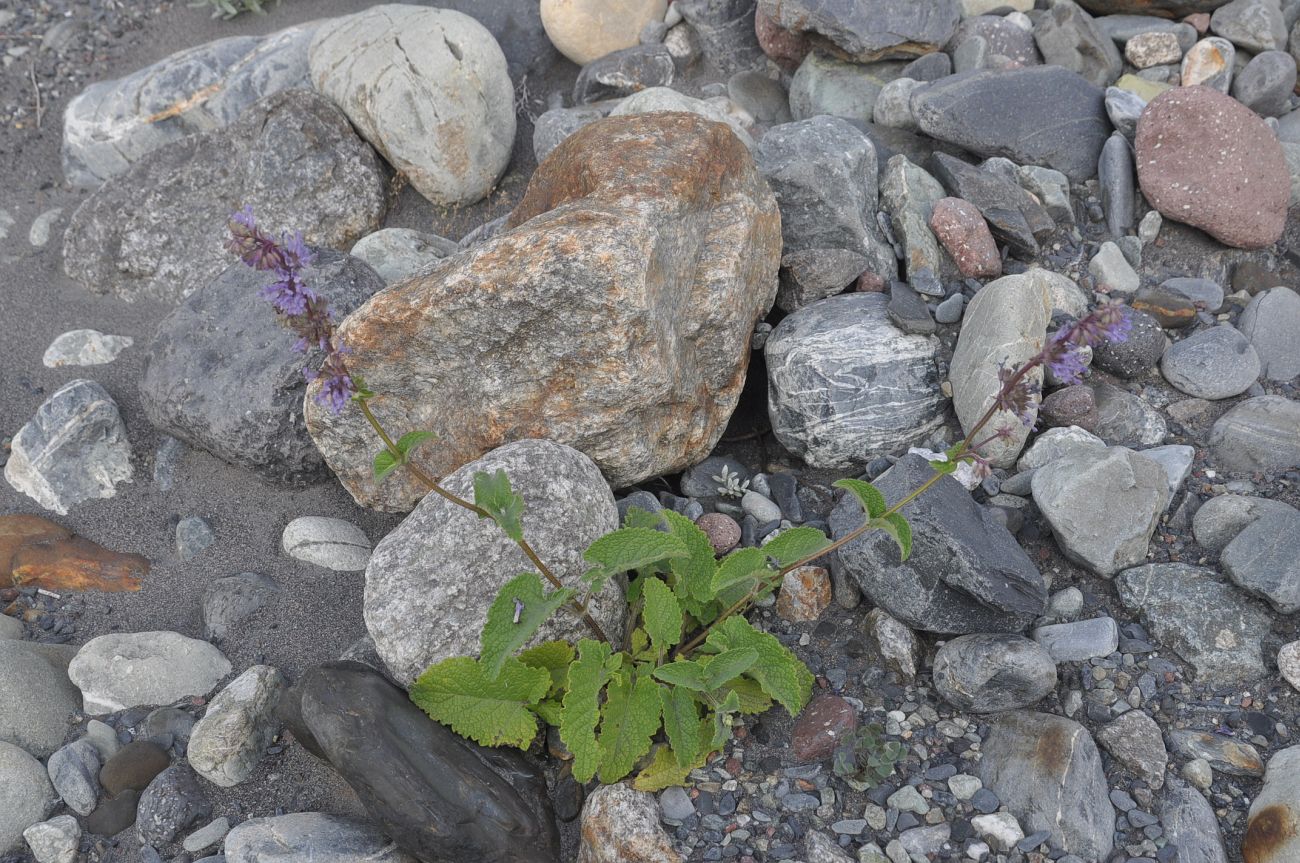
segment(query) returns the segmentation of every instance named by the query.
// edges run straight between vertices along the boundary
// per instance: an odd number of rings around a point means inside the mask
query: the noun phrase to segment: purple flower
[[[1086,369],[1079,347],[1071,341],[1072,328],[1065,328],[1053,334],[1043,352],[1044,362],[1052,373],[1061,383],[1069,385],[1079,383]]]
[[[999,366],[998,375],[1000,386],[995,402],[997,409],[1014,413],[1023,425],[1027,427],[1033,426],[1040,387],[1023,375],[1017,377],[1015,370],[1008,368],[1004,363]]]

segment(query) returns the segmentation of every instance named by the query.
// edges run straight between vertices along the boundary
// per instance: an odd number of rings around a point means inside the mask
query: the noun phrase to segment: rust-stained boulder
[[[598,120],[566,139],[539,168],[502,233],[374,296],[344,321],[339,331],[350,350],[348,365],[376,394],[370,406],[391,433],[431,429],[440,439],[417,449],[414,460],[439,477],[507,442],[541,437],[574,447],[593,459],[612,486],[620,487],[695,464],[711,452],[735,406],[747,371],[752,329],[774,302],[781,251],[780,210],[746,148],[727,126],[685,113],[651,113]],[[409,510],[427,490],[400,471],[376,485],[370,468],[377,441],[361,414],[351,407],[336,416],[313,400],[317,384],[309,389],[305,409],[309,432],[343,484],[362,505],[395,511]]]
[[[150,568],[149,560],[139,555],[113,552],[83,537],[76,536],[56,523],[38,516],[19,514],[0,516],[0,587],[11,583],[20,587],[35,587],[58,592],[91,590],[109,592],[138,591]]]

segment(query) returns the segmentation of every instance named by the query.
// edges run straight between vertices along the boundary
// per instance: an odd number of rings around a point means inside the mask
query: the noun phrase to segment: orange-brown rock
[[[104,591],[109,592],[138,591],[150,567],[149,560],[139,555],[113,552],[85,538],[76,536],[58,524],[38,516],[20,515],[0,516],[0,584],[11,583],[18,586],[42,588],[53,591]]]
[[[416,451],[415,460],[437,477],[445,474],[502,444],[528,438],[545,438],[574,447],[594,460],[612,486],[620,487],[695,464],[711,452],[735,406],[747,371],[752,329],[774,302],[781,251],[780,215],[775,199],[746,148],[726,126],[690,113],[652,113],[599,120],[567,138],[540,167],[502,233],[378,294],[346,319],[339,330],[350,351],[348,365],[376,394],[371,408],[392,434],[429,429],[440,437]],[[315,402],[311,387],[305,409],[309,430],[329,465],[359,504],[387,510],[409,510],[427,491],[400,470],[378,485],[372,480],[373,433],[355,408],[335,415]]]
[[[35,541],[66,538],[72,536],[71,532],[54,522],[40,516],[27,514],[0,515],[0,584],[4,584],[4,575],[10,572],[10,564],[15,553],[22,545]]]
[[[777,613],[785,620],[796,623],[804,623],[816,621],[831,602],[832,595],[831,584],[828,571],[820,566],[803,566],[785,574],[776,603]]]

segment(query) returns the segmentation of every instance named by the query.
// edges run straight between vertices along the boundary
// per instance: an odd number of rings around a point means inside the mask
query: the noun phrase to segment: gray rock
[[[214,579],[205,589],[202,602],[202,612],[205,635],[209,639],[221,640],[227,637],[233,627],[254,614],[280,593],[280,587],[271,579],[258,573],[241,573],[236,575]]]
[[[839,549],[831,565],[857,582],[869,599],[909,626],[926,631],[953,634],[1021,631],[1044,611],[1048,591],[1040,573],[1009,532],[989,510],[976,504],[967,491],[951,477],[945,477],[901,511],[913,527],[913,551],[907,562],[901,562],[893,540],[880,532],[870,532]],[[889,502],[900,500],[933,474],[927,462],[919,456],[906,456],[875,482]],[[842,537],[862,523],[861,506],[847,494],[832,513],[829,521],[834,539]]]
[[[1079,74],[1097,87],[1105,87],[1117,79],[1123,70],[1123,60],[1113,40],[1099,32],[1092,17],[1071,0],[1050,0],[1048,8],[1031,14],[1034,25],[1034,37],[1046,64],[1063,67]]]
[[[14,744],[39,757],[46,757],[60,747],[67,733],[69,720],[79,709],[78,691],[66,677],[67,659],[59,661],[53,653],[47,655],[31,642],[4,640],[0,642],[0,742]]]
[[[1215,810],[1200,792],[1173,778],[1168,784],[1161,798],[1159,814],[1161,826],[1170,845],[1178,848],[1174,863],[1228,863]]]
[[[964,295],[957,293],[938,304],[935,311],[935,319],[938,323],[948,325],[956,324],[961,320],[965,303]]]
[[[274,233],[301,228],[307,244],[338,249],[377,229],[387,206],[387,173],[374,152],[356,136],[343,113],[323,96],[305,90],[288,90],[258,101],[231,125],[161,146],[104,185],[76,209],[64,237],[64,269],[69,276],[95,293],[112,294],[127,300],[143,298],[172,302],[209,283],[230,266],[233,257],[223,248],[229,215],[244,205],[252,206],[262,227]]]
[[[901,76],[906,64],[896,61],[887,61],[865,64],[851,63],[815,50],[806,56],[792,78],[789,93],[790,111],[795,120],[805,120],[824,115],[865,122],[873,120],[875,105],[884,86]]]
[[[683,496],[705,500],[712,500],[724,495],[722,480],[714,477],[721,477],[725,473],[730,477],[735,477],[735,483],[741,495],[748,490],[753,473],[747,466],[733,459],[720,456],[712,456],[691,467],[683,472],[680,483],[680,489]]]
[[[1073,72],[1058,66],[1034,66],[1015,70],[974,72],[945,78],[914,94],[911,107],[921,130],[933,138],[956,145],[982,156],[1004,156],[1020,164],[1031,164],[1057,169],[1077,183],[1095,176],[1101,151],[1110,133],[1103,91]]]
[[[1246,526],[1223,550],[1220,562],[1227,575],[1239,586],[1248,592],[1264,598],[1282,614],[1291,614],[1300,609],[1300,511],[1290,510],[1266,513]]]
[[[176,526],[175,545],[178,557],[183,561],[191,560],[197,556],[216,541],[216,535],[206,520],[197,516],[190,516],[181,519]]]
[[[1141,450],[1140,455],[1157,462],[1165,471],[1168,482],[1170,500],[1174,497],[1190,473],[1195,457],[1195,448],[1187,445],[1168,445]]]
[[[543,113],[537,120],[534,126],[532,142],[536,161],[540,165],[560,143],[579,129],[605,116],[606,110],[596,106],[585,105],[568,108],[554,108]]]
[[[1232,0],[1214,11],[1211,21],[1211,30],[1217,35],[1230,41],[1239,47],[1256,54],[1267,51],[1286,50],[1288,31],[1278,0]]]
[[[1133,230],[1135,223],[1135,179],[1132,144],[1120,131],[1112,134],[1103,147],[1099,162],[1098,174],[1101,190],[1102,204],[1108,229],[1112,237],[1119,238],[1127,235]]]
[[[504,53],[510,77],[518,85],[530,77],[534,81],[550,72],[557,65],[565,61],[552,43],[544,28],[539,4],[533,0],[498,0],[492,3],[483,3],[478,0],[414,0],[413,5],[453,10],[469,16],[477,21],[491,33]]]
[[[1219,311],[1223,305],[1224,297],[1223,288],[1213,280],[1201,278],[1173,278],[1165,281],[1160,285],[1164,289],[1174,291],[1188,298],[1200,308],[1212,313]]]
[[[230,830],[229,820],[224,817],[220,817],[187,835],[182,843],[184,850],[192,854],[196,854],[221,842]]]
[[[1038,240],[1051,234],[1057,226],[1040,203],[1021,187],[1016,179],[1003,177],[994,172],[976,167],[937,151],[930,162],[934,173],[953,196],[963,198],[980,210],[995,238],[1011,247],[1016,254],[1030,258],[1036,257],[1039,251]]]
[[[1039,701],[1055,688],[1057,681],[1056,664],[1043,648],[1023,636],[995,634],[972,634],[953,639],[939,648],[934,660],[934,683],[939,695],[961,710],[983,714],[1027,707]]]
[[[193,727],[187,751],[188,762],[200,776],[222,787],[232,787],[248,779],[255,769],[264,749],[271,744],[276,732],[275,710],[289,682],[278,670],[266,665],[254,665],[229,684],[211,701],[203,718]]]
[[[1232,96],[1263,117],[1276,117],[1287,113],[1297,77],[1297,61],[1282,49],[1259,53],[1236,75],[1232,85]]]
[[[1119,636],[1118,627],[1114,619],[1107,615],[1088,620],[1047,625],[1036,628],[1032,634],[1033,640],[1043,647],[1055,662],[1081,662],[1094,658],[1106,657],[1115,652],[1118,646]]]
[[[910,78],[902,77],[888,83],[881,89],[873,108],[872,120],[876,125],[913,131],[917,128],[916,122],[911,110],[911,102],[912,94],[925,84]]]
[[[351,249],[349,254],[370,266],[385,284],[392,284],[431,266],[445,257],[455,254],[459,251],[458,243],[433,234],[402,228],[386,228],[361,238]]]
[[[968,434],[993,403],[999,390],[998,371],[1001,364],[1013,369],[1038,352],[1043,344],[1051,312],[1051,297],[1047,282],[1038,275],[1038,269],[1025,274],[1006,276],[984,286],[967,307],[949,371],[956,415]],[[1009,411],[1002,410],[995,413],[987,426],[990,430],[1006,425],[1014,430],[1009,438],[992,441],[984,447],[984,454],[994,465],[1004,467],[1013,463],[1026,441],[1030,430],[1021,419]],[[1040,366],[1026,376],[1033,384],[1042,384],[1042,371]],[[1030,423],[1036,414],[1036,407],[1031,410]]]
[[[1049,463],[1068,456],[1089,454],[1100,455],[1106,448],[1105,441],[1076,425],[1049,429],[1038,435],[1034,442],[1017,461],[1016,468],[1019,472],[1033,471]],[[1002,490],[1008,490],[1005,483]],[[1030,492],[1026,488],[1025,495]]]
[[[928,309],[924,299],[908,284],[896,281],[891,287],[887,313],[891,322],[903,332],[915,335],[929,335],[937,332],[937,326]]]
[[[88,366],[105,364],[114,361],[121,352],[132,345],[135,341],[130,337],[104,334],[92,329],[79,329],[66,332],[55,338],[46,351],[43,357],[43,365],[47,368],[55,368],[67,366]]]
[[[887,665],[909,681],[914,680],[921,663],[921,644],[915,633],[905,625],[891,616],[880,608],[873,608],[866,615],[866,630],[881,653]]]
[[[677,786],[672,786],[660,793],[659,798],[660,808],[663,818],[672,821],[680,822],[695,814],[695,806],[684,788]]]
[[[785,311],[793,312],[818,300],[841,293],[871,266],[871,261],[859,254],[845,249],[811,249],[789,253],[783,256],[776,304]]]
[[[481,199],[497,181],[509,162],[516,128],[514,93],[503,52],[491,33],[473,18],[455,11],[388,4],[319,24],[308,53],[311,76],[316,89],[340,106],[360,132],[425,197],[437,205],[469,204]],[[420,52],[408,51],[402,42],[424,45]]]
[[[355,572],[365,570],[370,559],[372,546],[369,539],[359,527],[340,519],[315,516],[303,516],[293,520],[284,528],[281,545],[285,553],[299,560],[336,571]]]
[[[1215,771],[1233,776],[1250,777],[1262,777],[1265,773],[1264,763],[1255,745],[1241,742],[1228,735],[1185,729],[1172,729],[1169,734],[1170,747],[1180,755],[1189,759],[1201,759],[1209,763]]]
[[[651,87],[634,94],[622,100],[610,112],[610,116],[624,116],[649,113],[672,112],[694,113],[714,122],[723,123],[729,127],[739,140],[752,150],[754,146],[753,140],[734,113],[721,107],[716,102],[692,98],[667,87]]]
[[[122,174],[155,149],[189,135],[226,127],[257,100],[283,90],[309,87],[306,50],[315,30],[314,23],[280,30],[265,37],[231,37],[184,49],[120,79],[95,82],[70,101],[64,113],[63,170],[70,185],[94,189],[107,179]]]
[[[1099,32],[1115,41],[1117,45],[1123,46],[1134,37],[1149,33],[1166,33],[1176,35],[1181,51],[1186,51],[1197,40],[1197,31],[1189,24],[1150,15],[1126,14],[1104,14],[1094,20],[1094,26]]]
[[[228,833],[223,846],[225,863],[298,863],[309,860],[319,863],[415,863],[415,859],[401,850],[369,823],[329,814],[304,812],[272,817],[252,818],[238,825]]]
[[[890,216],[895,239],[901,244],[907,277],[913,289],[928,295],[943,295],[940,279],[945,260],[937,240],[929,225],[934,203],[946,196],[943,186],[928,173],[908,160],[906,156],[900,154],[889,158],[882,175],[880,189],[881,203]],[[928,332],[934,332],[932,321]]]
[[[775,434],[785,448],[814,466],[839,467],[865,463],[877,454],[898,450],[926,439],[941,426],[943,405],[934,360],[935,347],[926,337],[904,334],[888,320],[888,300],[883,294],[853,293],[818,301],[788,316],[773,330],[764,347],[768,373],[768,414]]]
[[[98,750],[90,741],[78,740],[59,749],[50,756],[47,765],[47,771],[53,787],[58,795],[69,808],[81,815],[89,815],[95,808],[99,793],[98,777],[101,761]]]
[[[1300,851],[1300,836],[1284,825],[1294,824],[1300,813],[1300,789],[1296,780],[1300,775],[1300,747],[1293,746],[1274,753],[1268,763],[1264,784],[1251,803],[1243,846],[1244,852],[1254,858],[1258,850],[1260,861],[1285,861]],[[1203,833],[1216,837],[1217,818],[1206,819],[1201,811],[1196,822]],[[1212,863],[1220,863],[1221,858],[1207,858]]]
[[[573,102],[578,105],[609,99],[618,99],[650,87],[667,87],[673,83],[676,71],[673,57],[663,44],[643,44],[609,53],[583,66],[574,85]]]
[[[1131,324],[1131,329],[1123,340],[1114,342],[1103,339],[1093,346],[1093,360],[1092,365],[1122,378],[1135,378],[1144,375],[1156,366],[1165,352],[1167,340],[1160,322],[1147,313],[1126,307],[1122,312]],[[1107,243],[1118,257],[1120,264],[1132,273],[1118,249],[1112,243]],[[1138,281],[1134,273],[1134,284]]]
[[[1194,667],[1198,681],[1232,685],[1242,680],[1252,680],[1265,674],[1259,644],[1271,629],[1272,619],[1267,609],[1235,588],[1216,579],[1212,571],[1183,564],[1151,564],[1127,570],[1117,575],[1116,586],[1121,600],[1126,608],[1137,613],[1157,641],[1173,650]],[[1206,615],[1206,609],[1215,609],[1214,615]]]
[[[449,656],[475,655],[488,608],[500,586],[530,566],[520,550],[493,524],[432,494],[377,545],[367,568],[364,613],[367,629],[397,682],[408,684],[429,666]],[[525,498],[527,540],[562,581],[574,584],[587,568],[580,555],[592,541],[618,527],[617,509],[607,485],[590,459],[573,449],[547,441],[527,440],[502,446],[444,478],[442,486],[454,494],[471,497],[474,472],[505,470],[514,491]],[[591,601],[590,613],[615,643],[622,642],[624,604],[621,587],[612,581]],[[582,623],[560,610],[540,630],[534,641],[590,635]]]
[[[1037,48],[1031,28],[1022,27],[1010,18],[991,14],[981,14],[964,18],[955,36],[949,43],[946,50],[954,54],[962,49],[964,43],[977,39],[982,40],[988,55],[1001,57],[1010,62],[1002,64],[1004,68],[1010,69],[1041,65],[1043,60]]]
[[[25,628],[22,622],[16,618],[0,614],[0,640],[13,640],[22,641],[25,635]]]
[[[907,64],[902,70],[901,77],[923,82],[933,82],[952,74],[952,60],[948,54],[941,51],[923,55]]]
[[[1103,860],[1111,852],[1116,815],[1108,797],[1108,787],[1097,748],[1086,728],[1068,719],[1043,713],[1016,711],[997,716],[984,742],[978,777],[992,790],[1027,832],[1048,831],[1050,845],[1088,860]]]
[[[212,808],[194,771],[184,764],[176,764],[165,769],[154,778],[140,797],[137,812],[136,827],[139,840],[143,845],[164,846],[173,842],[191,826],[211,817]]]
[[[96,637],[81,647],[68,669],[69,678],[82,692],[85,713],[96,715],[113,712],[135,706],[168,704],[186,697],[207,695],[232,668],[229,662],[213,645],[173,632],[158,631],[134,633],[115,633]]]
[[[580,826],[582,840],[578,850],[577,863],[632,863],[636,861],[653,861],[665,863],[681,863],[681,859],[674,849],[671,839],[658,822],[658,807],[652,794],[635,790],[629,784],[602,785],[588,796],[583,808]]]
[[[99,754],[101,762],[105,762],[120,750],[121,745],[117,738],[116,731],[109,725],[99,720],[92,719],[87,723],[86,734],[81,738],[93,744]]]
[[[1067,557],[1108,578],[1123,569],[1139,564],[1146,559],[1149,540],[1168,501],[1167,478],[1160,465],[1124,447],[1111,447],[1101,454],[1081,453],[1058,459],[1038,469],[1032,480],[1033,499],[1053,529],[1058,545]]]
[[[1108,241],[1102,244],[1098,253],[1089,262],[1089,271],[1098,290],[1105,293],[1129,296],[1135,294],[1140,286],[1140,278],[1116,243]]]
[[[1203,503],[1193,517],[1192,527],[1194,536],[1198,544],[1208,551],[1219,553],[1239,534],[1252,523],[1266,515],[1297,513],[1295,509],[1281,501],[1235,494],[1223,494],[1211,498]]]
[[[1098,729],[1096,737],[1098,743],[1113,757],[1156,790],[1164,786],[1168,757],[1160,727],[1151,716],[1140,710],[1131,710]]]
[[[1244,400],[1214,422],[1209,440],[1211,452],[1217,465],[1226,470],[1240,472],[1287,470],[1300,463],[1300,403],[1278,395],[1265,395]]]
[[[1135,140],[1137,122],[1147,103],[1144,99],[1130,91],[1112,86],[1106,89],[1104,102],[1107,115],[1114,127],[1131,143]]]
[[[891,0],[779,0],[759,0],[759,9],[783,29],[807,34],[814,40],[852,61],[862,63],[897,57],[912,57],[941,49],[955,33],[960,20],[959,0],[942,0],[921,4]]]
[[[21,850],[24,830],[44,820],[57,804],[57,798],[51,786],[45,769],[37,760],[17,746],[0,741],[0,854]]]
[[[5,478],[14,489],[30,497],[42,507],[66,515],[69,507],[86,501],[114,497],[118,483],[131,480],[133,475],[129,440],[116,403],[104,388],[94,381],[75,380],[60,388],[41,405],[32,419],[14,435],[4,470]]]
[[[1288,287],[1276,287],[1256,295],[1243,311],[1238,324],[1241,333],[1247,338],[1259,357],[1263,376],[1268,380],[1286,381],[1300,375],[1300,294]]]
[[[31,826],[24,830],[22,835],[37,863],[75,863],[79,849],[81,836],[81,827],[73,816],[65,814]]]
[[[1261,363],[1257,351],[1240,331],[1225,324],[1200,331],[1169,346],[1161,360],[1161,371],[1165,378],[1179,390],[1192,396],[1208,399],[1224,399],[1243,393],[1255,383],[1261,372]]]
[[[728,94],[732,101],[760,122],[777,124],[790,122],[793,118],[790,111],[788,93],[781,83],[760,72],[750,71],[741,71],[732,76],[727,82]]]
[[[1109,444],[1134,447],[1147,447],[1162,443],[1167,433],[1167,425],[1162,413],[1140,397],[1106,382],[1097,381],[1086,384],[1093,392],[1099,418],[1092,429]]]
[[[706,64],[723,77],[750,70],[765,68],[766,58],[757,39],[755,21],[756,5],[742,0],[683,0],[673,4],[674,10],[680,13],[692,34],[697,38]]]

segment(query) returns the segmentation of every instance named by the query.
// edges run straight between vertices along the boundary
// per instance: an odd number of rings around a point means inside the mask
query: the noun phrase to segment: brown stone
[[[135,790],[129,790],[103,802],[83,821],[86,832],[96,835],[111,837],[123,832],[135,823],[140,792]]]
[[[534,174],[527,191],[501,233],[375,296],[343,322],[339,332],[350,350],[348,365],[378,394],[369,404],[392,433],[429,429],[440,438],[416,451],[415,461],[439,477],[507,442],[540,437],[571,446],[592,458],[615,488],[697,464],[711,452],[737,403],[745,378],[753,329],[774,303],[781,252],[780,214],[774,197],[745,146],[727,126],[693,114],[669,112],[612,117],[592,123],[566,139]],[[308,428],[329,465],[359,504],[394,511],[409,510],[428,490],[403,471],[377,485],[372,475],[374,436],[360,412],[350,407],[337,416],[308,397],[305,406]]]
[[[20,547],[11,560],[11,572],[14,583],[21,586],[44,588],[53,591],[92,591],[115,592],[138,591],[150,568],[150,560],[137,554],[123,554],[111,551],[82,537],[73,536],[29,543]]]
[[[858,725],[858,717],[855,707],[843,698],[827,693],[816,697],[798,717],[791,732],[790,750],[797,763],[809,763],[823,761],[831,756],[841,739],[856,732]]]
[[[14,555],[21,546],[34,541],[63,539],[72,536],[71,532],[52,521],[36,515],[16,514],[0,516],[0,583],[5,582],[5,577],[11,570],[11,563]]]
[[[1254,261],[1243,261],[1236,264],[1233,270],[1231,278],[1231,288],[1234,293],[1243,291],[1252,296],[1285,284],[1276,272]]]
[[[784,576],[776,604],[777,613],[785,620],[795,623],[805,623],[817,620],[830,603],[832,595],[829,573],[822,567],[807,565],[791,571]]]
[[[956,263],[961,274],[968,278],[988,278],[1001,276],[1002,264],[996,243],[980,211],[972,204],[960,198],[949,197],[938,200],[933,206],[930,221],[930,227]]]
[[[724,513],[706,513],[696,520],[696,524],[708,537],[715,553],[719,555],[724,554],[737,546],[741,539],[741,528],[734,519]]]
[[[1082,384],[1077,384],[1054,391],[1044,398],[1039,409],[1039,416],[1046,427],[1061,427],[1076,426],[1093,432],[1099,420],[1095,396],[1091,388]]]
[[[758,42],[764,53],[789,73],[795,72],[812,48],[807,36],[784,29],[777,23],[759,6],[755,15],[755,29]]]
[[[1197,12],[1182,18],[1183,22],[1193,26],[1199,36],[1203,36],[1208,32],[1211,21],[1211,15],[1205,12]]]
[[[1141,289],[1131,304],[1133,308],[1144,312],[1155,318],[1165,328],[1179,328],[1187,326],[1195,322],[1197,318],[1197,306],[1191,299],[1176,291],[1157,286]]]
[[[872,272],[868,271],[860,275],[855,283],[855,291],[862,292],[881,293],[885,291],[886,287],[886,282],[882,277]]]
[[[99,780],[107,794],[114,797],[128,790],[143,792],[154,778],[169,766],[170,761],[167,752],[156,744],[145,741],[135,741],[126,745],[105,762],[100,772]]]
[[[1201,229],[1228,245],[1252,250],[1273,244],[1283,235],[1290,195],[1290,174],[1279,140],[1263,119],[1234,99],[1207,86],[1173,88],[1152,100],[1139,119],[1136,137],[1136,164],[1142,193],[1162,215]]]

